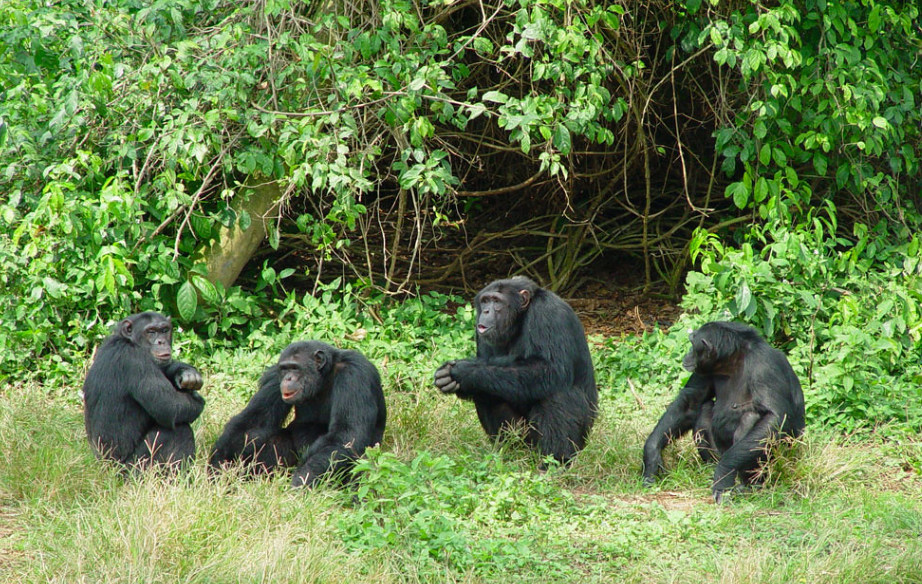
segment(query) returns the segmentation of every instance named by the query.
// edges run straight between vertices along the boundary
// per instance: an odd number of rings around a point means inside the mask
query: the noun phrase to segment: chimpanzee
[[[753,327],[733,322],[709,322],[690,334],[691,348],[681,363],[692,375],[675,400],[667,409],[646,441],[644,448],[643,470],[644,482],[650,485],[662,467],[662,451],[667,444],[693,429],[699,454],[705,462],[717,461],[712,483],[712,492],[717,503],[721,502],[724,493],[734,487],[737,477],[748,486],[758,480],[758,467],[766,460],[768,439],[778,436],[801,436],[805,427],[804,396],[798,379],[784,354],[768,345]]]
[[[339,349],[319,341],[300,341],[291,344],[283,350],[277,363],[266,370],[259,382],[259,389],[244,409],[230,420],[215,445],[209,462],[214,469],[236,460],[244,462],[254,474],[297,466],[292,483],[294,487],[313,487],[327,472],[340,477],[368,447],[381,442],[386,422],[386,409],[379,373],[373,364],[359,352]],[[294,405],[294,419],[285,427],[281,427]]]
[[[528,278],[522,276],[491,282],[474,299],[477,314],[476,337],[477,355],[473,358],[446,362],[435,373],[435,386],[444,393],[453,393],[462,399],[473,401],[482,426],[490,437],[497,438],[503,427],[524,424],[527,428],[525,439],[543,455],[550,455],[565,464],[584,446],[596,415],[598,398],[593,367],[583,327],[573,310],[555,294],[540,287]]]
[[[191,365],[172,360],[172,325],[171,320],[156,312],[145,312],[127,317],[117,324],[113,333],[100,346],[83,385],[85,405],[85,426],[89,442],[97,457],[117,461],[128,467],[144,467],[154,463],[174,466],[191,459],[195,450],[194,436],[190,424],[203,412],[204,400],[198,391],[204,385],[201,374]]]

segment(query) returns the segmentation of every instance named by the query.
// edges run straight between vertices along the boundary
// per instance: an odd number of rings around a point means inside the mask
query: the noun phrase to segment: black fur
[[[98,348],[94,362],[86,377],[83,388],[85,404],[85,426],[89,442],[97,457],[114,460],[129,466],[144,466],[150,463],[180,463],[192,458],[195,450],[194,436],[190,424],[203,412],[204,400],[198,392],[202,385],[201,375],[191,366],[171,359],[172,326],[169,320],[158,313],[146,312],[127,317],[118,324],[114,333]]]
[[[753,327],[731,322],[710,322],[690,335],[692,347],[683,360],[683,366],[694,373],[668,408],[644,444],[644,483],[651,484],[662,467],[662,451],[666,445],[692,429],[699,453],[705,462],[717,461],[712,483],[713,496],[719,503],[724,492],[733,488],[738,478],[747,485],[756,481],[758,468],[765,459],[767,441],[776,436],[801,436],[805,427],[804,398],[800,384],[785,355],[767,344]]]
[[[320,341],[293,342],[281,353],[278,363],[267,370],[260,380],[258,390],[243,411],[230,420],[215,445],[210,460],[210,465],[216,468],[233,461],[243,461],[253,473],[269,472],[277,469],[297,466],[293,478],[293,486],[313,486],[326,473],[341,474],[369,447],[382,441],[386,418],[385,403],[379,373],[373,364],[357,351],[341,350]],[[286,427],[282,427],[294,405],[294,418]]]
[[[598,399],[593,367],[583,327],[573,310],[556,295],[523,276],[510,279],[494,281],[483,289],[474,300],[477,313],[476,358],[446,362],[435,372],[435,384],[443,393],[455,393],[459,398],[473,401],[482,426],[489,436],[496,438],[504,426],[524,424],[528,428],[525,439],[542,453],[565,463],[584,447],[597,412]]]

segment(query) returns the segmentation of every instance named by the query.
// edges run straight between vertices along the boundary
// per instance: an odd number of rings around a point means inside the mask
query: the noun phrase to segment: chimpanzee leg
[[[716,462],[719,458],[717,449],[715,444],[711,427],[714,402],[712,399],[702,404],[700,413],[696,420],[693,433],[694,440],[696,444],[698,453],[702,460],[706,463]]]
[[[290,433],[293,453],[295,457],[295,462],[292,466],[299,464],[299,460],[317,439],[328,432],[328,426],[321,424],[307,423],[301,424],[292,424],[287,429]]]
[[[293,466],[297,463],[297,452],[294,446],[291,434],[286,428],[279,429],[257,428],[246,431],[244,438],[245,444],[240,459],[247,465],[251,465],[250,471],[256,474],[268,473],[280,468],[285,468]]]
[[[551,455],[560,463],[567,463],[585,444],[593,418],[588,401],[575,394],[558,393],[533,407],[529,415],[529,439],[538,446],[539,451],[543,456]]]
[[[525,416],[518,412],[508,403],[498,400],[475,399],[475,406],[480,423],[487,434],[492,438],[497,438],[504,429],[514,428],[525,423]]]
[[[194,434],[189,424],[180,424],[173,429],[157,426],[152,427],[147,433],[137,447],[132,457],[133,463],[139,467],[144,468],[152,464],[161,465],[178,466],[192,459],[195,452]]]

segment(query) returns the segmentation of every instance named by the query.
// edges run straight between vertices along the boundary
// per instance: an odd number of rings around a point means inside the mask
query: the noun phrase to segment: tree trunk
[[[266,236],[268,223],[276,217],[282,193],[276,181],[254,185],[246,185],[244,192],[233,198],[232,207],[238,216],[244,212],[252,219],[247,229],[241,229],[238,220],[229,228],[220,228],[217,240],[200,248],[196,255],[196,263],[203,264],[207,267],[207,279],[214,284],[219,282],[226,288],[230,287],[236,280],[245,265],[256,251]]]

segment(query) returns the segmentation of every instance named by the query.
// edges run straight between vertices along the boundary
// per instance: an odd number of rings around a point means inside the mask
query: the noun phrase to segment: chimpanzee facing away
[[[584,445],[596,415],[598,399],[593,367],[583,327],[573,310],[558,296],[525,277],[493,281],[478,293],[474,300],[477,315],[476,336],[477,353],[475,358],[445,362],[435,373],[435,386],[444,393],[453,393],[462,399],[473,401],[482,426],[489,436],[496,438],[504,425],[516,426],[523,423],[528,429],[524,439],[544,454],[566,464]]]
[[[801,436],[805,427],[804,399],[800,383],[784,354],[768,345],[752,327],[732,322],[709,322],[690,335],[692,346],[681,364],[693,374],[675,400],[668,408],[644,445],[643,475],[645,484],[651,484],[662,467],[662,451],[667,444],[692,429],[700,457],[706,462],[717,461],[712,484],[712,491],[716,501],[721,502],[724,493],[735,486],[737,478],[748,485],[756,481],[758,468],[765,459],[768,439],[778,436]]]
[[[203,412],[204,400],[198,392],[203,383],[201,374],[190,365],[172,360],[172,325],[169,319],[155,312],[146,312],[130,316],[119,322],[114,331],[100,346],[83,385],[85,405],[85,426],[89,442],[97,457],[114,460],[128,466],[144,467],[152,463],[179,464],[191,458],[195,450],[194,436],[190,424]]]
[[[269,368],[260,379],[258,391],[243,410],[229,421],[213,449],[209,464],[216,468],[233,461],[243,461],[253,473],[269,472],[276,469],[297,466],[293,478],[293,487],[312,486],[326,473],[341,474],[371,446],[381,442],[386,420],[385,402],[379,374],[374,365],[358,352],[338,349],[320,341],[294,342],[284,349],[277,364]],[[293,406],[295,411],[294,418],[286,427],[282,426]]]

